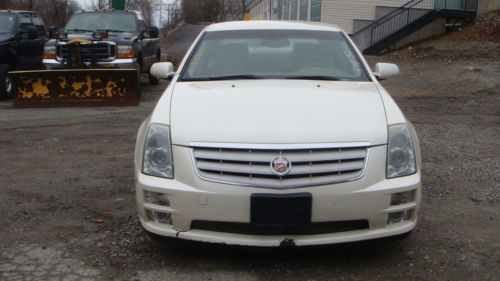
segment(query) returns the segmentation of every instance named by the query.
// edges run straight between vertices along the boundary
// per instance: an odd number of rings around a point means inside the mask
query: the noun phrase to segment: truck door
[[[20,67],[25,68],[32,68],[38,65],[41,61],[41,56],[44,54],[40,52],[40,39],[38,35],[37,38],[29,38],[28,33],[28,28],[32,27],[36,27],[31,18],[31,15],[26,13],[20,14],[18,37],[19,35],[18,54],[19,58],[18,62]],[[43,52],[43,48],[41,51]]]
[[[144,36],[141,41],[141,45],[143,58],[143,70],[149,70],[153,62],[155,53],[152,49],[154,47],[152,43],[153,43],[152,39],[146,36]],[[146,34],[147,28],[145,22],[142,17],[139,17],[139,25],[141,34]]]

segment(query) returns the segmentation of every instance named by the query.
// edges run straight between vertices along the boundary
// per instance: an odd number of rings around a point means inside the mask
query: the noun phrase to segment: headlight
[[[44,48],[43,59],[55,59],[56,57],[56,47],[54,46],[45,46]]]
[[[116,57],[119,58],[134,58],[135,56],[134,52],[134,48],[131,46],[124,45],[120,45],[118,46],[117,47],[117,53]]]
[[[387,178],[392,178],[410,175],[416,172],[416,160],[414,147],[408,124],[398,124],[396,125],[389,126],[389,139],[387,155]]]
[[[169,128],[168,126],[156,124],[152,124],[149,128],[145,142],[142,173],[165,178],[173,178],[173,168],[171,146]]]

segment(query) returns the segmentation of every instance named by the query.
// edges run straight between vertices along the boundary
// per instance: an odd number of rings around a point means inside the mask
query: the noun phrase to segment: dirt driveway
[[[0,101],[0,280],[500,280],[500,47],[499,43],[436,40],[388,56],[370,58],[370,62],[386,61],[399,63],[402,71],[401,77],[383,82],[418,131],[423,151],[423,203],[417,228],[408,239],[391,244],[376,243],[329,247],[319,247],[295,250],[219,247],[171,240],[161,244],[151,241],[143,234],[135,212],[133,168],[132,158],[136,131],[141,121],[149,114],[166,84],[154,87],[145,86],[140,107],[34,109],[12,110],[10,101]]]

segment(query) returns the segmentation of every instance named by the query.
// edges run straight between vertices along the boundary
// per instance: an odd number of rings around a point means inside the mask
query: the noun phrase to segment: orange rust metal
[[[57,107],[80,106],[135,106],[139,105],[137,71],[133,69],[65,69],[61,70],[47,70],[17,71],[11,72],[15,93],[14,108],[39,107]]]

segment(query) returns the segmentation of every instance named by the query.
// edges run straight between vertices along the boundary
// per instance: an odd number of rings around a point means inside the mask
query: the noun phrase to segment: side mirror
[[[58,39],[58,29],[54,26],[50,26],[48,32],[48,37],[51,39]]]
[[[400,73],[399,67],[395,64],[387,63],[377,63],[375,67],[374,75],[376,76],[378,80],[383,80],[399,75]]]
[[[175,73],[173,64],[170,62],[160,62],[152,65],[150,72],[150,74],[159,79],[170,80],[174,77]]]
[[[36,27],[34,26],[28,26],[27,29],[27,38],[31,40],[37,39],[38,37],[38,31]]]
[[[149,29],[150,38],[158,38],[159,34],[159,30],[158,27],[154,26],[150,26]]]

